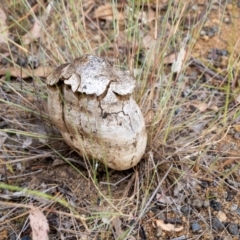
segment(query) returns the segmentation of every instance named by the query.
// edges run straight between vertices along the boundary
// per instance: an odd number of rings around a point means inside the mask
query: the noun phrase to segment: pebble
[[[156,237],[158,237],[158,238],[162,236],[162,231],[161,227],[157,227],[156,232]]]
[[[224,20],[224,21],[226,24],[230,24],[231,23],[231,19],[229,17],[225,17]]]
[[[217,218],[212,218],[212,225],[213,229],[215,229],[217,231],[223,231],[224,230],[224,226],[221,221]]]
[[[192,206],[199,209],[200,208],[203,206],[203,201],[200,199],[194,199],[192,203]]]
[[[187,240],[189,238],[187,236],[183,235],[175,238],[172,238],[172,240]]]
[[[217,215],[218,219],[222,222],[225,222],[227,220],[227,216],[226,215],[223,211],[219,211]]]
[[[221,66],[223,67],[227,67],[228,63],[228,57],[224,56],[222,56],[221,61]]]
[[[10,61],[5,57],[3,57],[1,60],[1,64],[5,65]]]
[[[227,227],[228,232],[233,235],[236,236],[240,235],[239,234],[239,232],[238,225],[234,223],[230,223]]]
[[[240,133],[238,132],[234,134],[234,138],[236,139],[240,139]]]
[[[236,194],[233,192],[227,192],[226,202],[227,200],[228,202],[233,200],[233,199]],[[236,134],[236,133],[235,132],[235,134]]]
[[[192,211],[190,207],[186,205],[185,205],[180,208],[182,209],[180,209],[183,214],[184,215],[186,216],[192,213],[190,212]]]
[[[217,61],[219,59],[219,55],[215,52],[217,51],[211,51],[213,52],[209,53],[207,58],[210,60]]]
[[[31,240],[31,237],[27,235],[23,237],[22,236],[21,240]]]
[[[236,204],[232,204],[230,210],[233,212],[237,211],[238,207],[238,205]]]
[[[24,57],[18,57],[16,61],[16,64],[22,67],[25,67],[28,63],[27,59]]]
[[[205,41],[208,41],[209,40],[209,36],[205,35],[203,37],[202,35],[202,39]]]
[[[200,36],[204,36],[207,35],[205,30],[201,30],[200,32]]]
[[[208,200],[204,200],[203,203],[203,207],[208,208],[210,205],[210,201]]]
[[[202,188],[206,188],[209,187],[209,182],[207,181],[201,181],[200,185]]]
[[[240,215],[240,208],[237,209],[237,214]]]
[[[221,50],[221,55],[224,56],[228,56],[228,51],[226,49],[222,49],[224,50]]]
[[[28,62],[29,66],[33,69],[37,68],[40,64],[40,63],[39,59],[35,56],[34,55],[30,55],[28,58]]]
[[[215,32],[211,30],[210,31],[209,30],[207,34],[209,37],[213,37],[215,34]]]
[[[210,206],[214,211],[218,211],[221,210],[221,203],[213,199],[213,200],[210,201]]]
[[[193,233],[197,233],[198,232],[201,230],[201,226],[197,223],[192,223],[191,228]]]

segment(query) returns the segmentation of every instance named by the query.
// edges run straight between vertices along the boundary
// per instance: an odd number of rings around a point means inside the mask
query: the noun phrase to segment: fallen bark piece
[[[139,107],[131,96],[135,86],[135,79],[131,76],[130,72],[116,69],[103,59],[92,55],[85,55],[76,59],[71,63],[63,64],[53,71],[47,78],[48,94],[48,109],[51,120],[60,131],[66,143],[77,151],[81,156],[90,158],[101,161],[109,167],[116,170],[123,170],[131,168],[137,164],[141,159],[145,151],[147,141],[147,137],[143,115]]]

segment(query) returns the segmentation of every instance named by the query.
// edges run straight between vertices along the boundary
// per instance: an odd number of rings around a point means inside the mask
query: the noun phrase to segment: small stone
[[[208,207],[210,206],[210,201],[208,200],[204,200],[203,203],[203,207],[207,208]]]
[[[238,205],[236,204],[232,204],[230,210],[233,212],[237,211],[238,207]]]
[[[240,139],[240,133],[238,132],[234,134],[234,138],[236,139]]]
[[[201,226],[197,223],[192,223],[191,228],[193,233],[197,233],[198,232],[201,230]]]
[[[203,38],[202,39],[205,41],[209,41],[209,36],[205,35],[201,37]]]
[[[28,58],[28,65],[33,69],[37,68],[40,64],[40,62],[38,58],[36,57],[38,56],[30,55]]]
[[[240,208],[237,209],[237,214],[240,215]]]
[[[230,223],[227,227],[228,232],[233,235],[236,236],[240,235],[239,234],[239,232],[238,225],[234,223]]]
[[[213,210],[217,211],[221,210],[221,203],[213,199],[213,200],[210,201],[210,205]]]
[[[10,61],[5,57],[3,57],[1,60],[1,64],[5,65]]]
[[[21,240],[31,240],[31,237],[27,235],[23,237],[22,236]]]
[[[221,59],[221,66],[223,67],[227,67],[228,65],[228,57],[224,56],[222,56]]]
[[[189,238],[187,236],[183,235],[175,238],[172,238],[172,240],[187,240]]]
[[[227,216],[226,215],[223,211],[219,211],[217,215],[218,219],[222,222],[225,222],[227,220]]]
[[[233,199],[236,194],[237,193],[231,192],[227,192],[226,202],[227,201],[232,201]],[[235,134],[236,134],[236,133],[235,132]]]
[[[224,20],[224,21],[226,24],[230,24],[231,23],[231,19],[229,17],[225,17]]]
[[[180,208],[182,209],[180,209],[183,214],[184,215],[186,216],[192,213],[190,212],[192,211],[190,207],[186,205],[185,205]]]
[[[203,206],[203,201],[200,199],[194,199],[192,203],[192,206],[199,209],[200,208]]]
[[[224,50],[221,50],[221,55],[223,56],[227,56],[228,55],[228,51],[226,49],[222,49]]]
[[[202,188],[206,188],[209,187],[209,183],[206,181],[201,181],[200,185],[201,185]]]
[[[200,36],[205,36],[206,35],[206,31],[202,30],[200,32]]]
[[[214,36],[215,34],[215,33],[211,28],[207,33],[208,37],[210,37],[210,38]]]
[[[215,32],[216,34],[219,30],[218,26],[213,26],[211,29],[211,30],[214,34],[215,36]]]
[[[207,58],[210,60],[217,61],[219,57],[217,53],[214,51],[210,53],[209,53]]]
[[[217,231],[223,231],[224,230],[224,226],[221,221],[220,222],[218,218],[212,218],[212,225],[213,229],[215,229]]]
[[[233,5],[231,4],[227,4],[226,7],[227,10],[230,11],[233,9]]]
[[[218,185],[218,181],[214,180],[212,183],[213,188],[214,187],[217,187]],[[216,192],[214,196],[217,197],[218,194]]]
[[[25,67],[28,63],[27,59],[24,57],[18,57],[16,61],[17,65],[22,66],[20,67]]]
[[[161,227],[157,227],[156,232],[156,237],[158,237],[158,238],[162,236],[162,231]]]
[[[166,218],[163,212],[159,210],[159,212],[156,212],[156,215],[157,219],[163,220],[163,222]]]

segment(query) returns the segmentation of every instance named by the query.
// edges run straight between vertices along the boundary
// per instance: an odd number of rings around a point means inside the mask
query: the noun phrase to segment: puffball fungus
[[[147,137],[144,119],[141,110],[131,96],[134,89],[136,81],[131,75],[129,71],[125,71],[114,68],[104,59],[91,55],[85,55],[76,59],[71,63],[64,64],[55,69],[47,78],[48,96],[48,111],[52,122],[60,131],[66,143],[82,156],[95,159],[101,161],[109,167],[116,170],[125,170],[133,167],[140,161],[145,151],[147,141]]]

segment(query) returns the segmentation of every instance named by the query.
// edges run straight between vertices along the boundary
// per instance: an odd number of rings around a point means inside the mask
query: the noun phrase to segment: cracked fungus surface
[[[71,63],[64,64],[60,66],[47,78],[48,92],[48,109],[51,120],[60,131],[65,141],[81,155],[96,159],[102,162],[111,168],[118,170],[123,170],[128,169],[136,165],[141,159],[145,151],[147,140],[144,118],[139,107],[131,96],[135,86],[135,79],[131,76],[130,72],[116,69],[103,59],[92,55],[85,55],[76,59]]]

